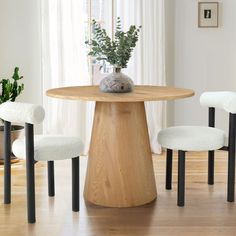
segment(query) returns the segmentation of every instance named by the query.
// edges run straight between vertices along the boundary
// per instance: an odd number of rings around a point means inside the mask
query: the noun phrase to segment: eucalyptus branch
[[[121,31],[121,22],[119,16],[117,19],[115,36],[113,40],[108,36],[106,30],[101,28],[101,27],[94,19],[92,24],[94,35],[93,40],[84,42],[89,45],[91,48],[90,52],[87,54],[93,56],[97,60],[105,60],[112,65],[123,68],[127,67],[128,62],[131,56],[132,52],[135,47],[138,40],[140,30],[141,26],[137,27],[132,24],[127,32]]]

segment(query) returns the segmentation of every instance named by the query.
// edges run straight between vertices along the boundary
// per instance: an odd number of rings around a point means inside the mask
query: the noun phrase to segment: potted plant
[[[127,32],[121,31],[121,24],[119,16],[117,19],[116,30],[115,35],[113,40],[109,37],[105,29],[102,29],[100,25],[94,20],[92,24],[93,26],[94,38],[90,41],[84,42],[90,46],[90,50],[88,55],[92,56],[97,60],[105,60],[113,66],[113,72],[103,79],[100,84],[100,90],[104,92],[116,92],[120,93],[132,91],[133,87],[133,81],[126,75],[121,72],[121,68],[126,68],[129,60],[138,40],[140,30],[141,26],[137,27],[132,24]]]
[[[17,67],[15,67],[13,75],[11,79],[4,79],[0,80],[0,86],[1,90],[0,99],[0,104],[1,104],[8,101],[14,102],[19,95],[21,94],[24,89],[24,84],[18,84],[19,80],[20,80],[24,77],[23,76],[19,76],[19,68]],[[11,136],[11,140],[12,142],[19,137],[19,136],[21,132],[24,127],[22,126],[16,125],[12,125]],[[0,127],[0,162],[3,162],[3,137],[4,131],[3,133],[4,128],[3,124]],[[2,122],[0,123],[3,123],[3,121],[1,120]]]

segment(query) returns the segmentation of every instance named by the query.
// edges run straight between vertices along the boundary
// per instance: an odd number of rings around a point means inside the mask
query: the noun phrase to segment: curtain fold
[[[58,87],[69,86],[90,85],[90,80],[88,70],[87,58],[85,44],[85,21],[87,20],[83,14],[83,1],[71,0],[70,1],[64,0],[42,0],[41,10],[42,28],[42,56],[43,78],[43,92],[44,90],[43,104],[46,111],[46,116],[43,129],[45,134],[58,134],[78,136],[82,139],[85,144],[85,154],[87,151],[90,138],[92,120],[93,118],[93,104],[87,102],[71,101],[55,99],[44,96],[47,89]]]
[[[135,84],[166,86],[165,65],[165,21],[164,0],[116,0],[116,9],[117,17],[120,17],[125,31],[131,24],[140,25],[142,26],[139,41],[127,68],[124,72],[130,76],[134,80]],[[166,107],[165,102],[147,102],[146,107],[147,119],[150,139],[151,147],[153,153],[161,153],[161,148],[157,141],[157,133],[165,126],[166,114]]]

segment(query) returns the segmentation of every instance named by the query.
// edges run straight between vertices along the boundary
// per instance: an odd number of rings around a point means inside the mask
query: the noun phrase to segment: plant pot
[[[11,138],[11,144],[24,133],[23,132],[24,127],[22,126],[16,125],[12,125]],[[1,162],[4,158],[4,126],[0,126],[0,160]],[[13,157],[11,158],[14,158],[14,156],[12,155]]]
[[[100,83],[100,89],[102,92],[109,93],[124,93],[131,92],[133,89],[133,85],[134,87],[133,81],[126,75],[121,72],[121,68],[115,67],[113,68],[113,72],[104,78]]]

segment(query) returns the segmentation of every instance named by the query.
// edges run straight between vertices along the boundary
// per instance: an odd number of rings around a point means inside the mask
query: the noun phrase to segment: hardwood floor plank
[[[165,190],[165,158],[164,154],[153,157],[157,190],[158,195],[157,200],[151,203],[140,207],[119,209],[117,208],[104,208],[83,202],[83,190],[87,158],[82,156],[81,161],[81,211],[77,213],[71,211],[71,161],[60,161],[55,163],[55,185],[56,196],[52,198],[47,197],[47,170],[46,163],[37,163],[36,168],[36,224],[31,225],[27,223],[26,209],[25,166],[23,162],[13,165],[12,172],[12,205],[4,205],[1,200],[0,209],[0,236],[24,235],[37,236],[72,235],[93,236],[130,236],[179,235],[183,236],[187,235],[200,236],[198,235],[227,236],[236,235],[236,203],[227,203],[226,198],[227,162],[227,153],[222,151],[216,152],[215,171],[215,186],[207,186],[207,153],[187,153],[186,162],[186,200],[185,207],[181,208],[176,206],[177,195],[176,191],[177,187],[177,158],[175,153],[173,164],[173,190]],[[3,199],[3,168],[0,166],[0,200]]]

